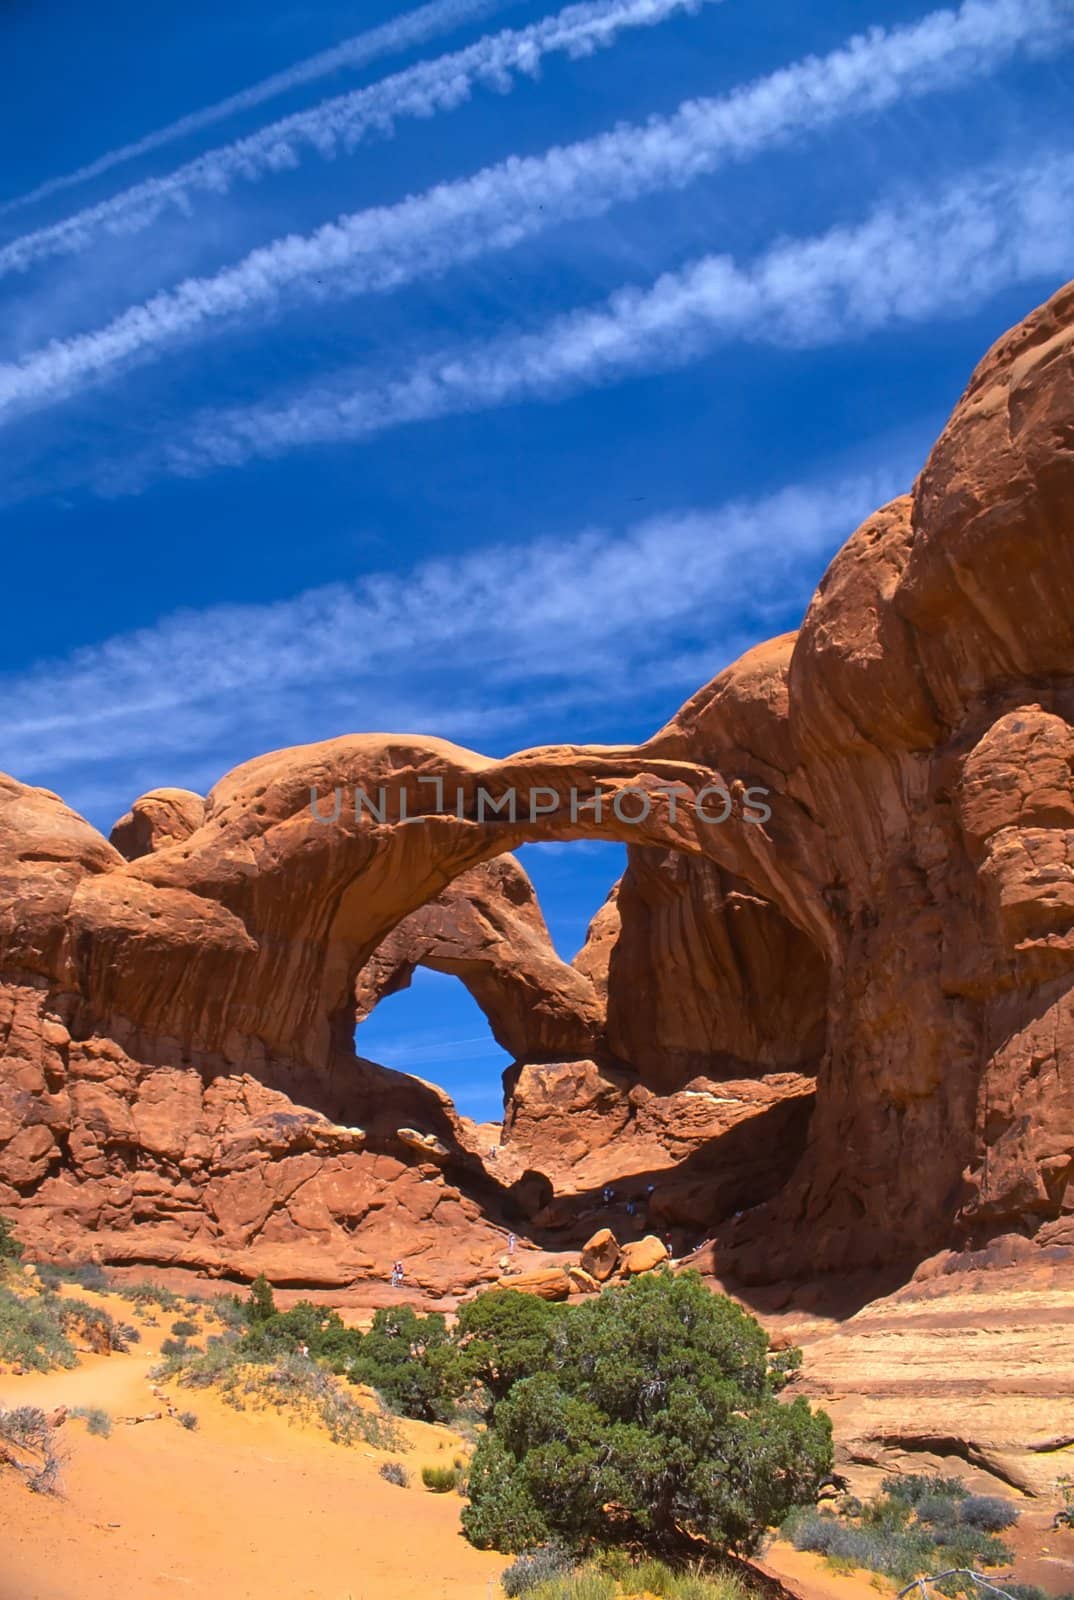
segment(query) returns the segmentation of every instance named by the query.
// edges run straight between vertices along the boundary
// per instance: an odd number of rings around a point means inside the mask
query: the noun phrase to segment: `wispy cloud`
[[[200,156],[163,177],[151,179],[53,225],[28,233],[0,248],[0,276],[25,270],[42,258],[84,250],[99,231],[128,235],[150,226],[168,206],[188,211],[193,194],[223,194],[237,181],[254,181],[298,165],[303,154],[312,152],[324,159],[352,149],[369,135],[389,136],[399,118],[426,118],[464,103],[479,83],[505,94],[521,76],[534,76],[545,56],[556,52],[579,58],[611,45],[624,30],[655,25],[678,13],[691,12],[719,0],[585,0],[526,28],[486,36],[464,49],[408,68],[369,87],[338,96],[276,122],[250,136]]]
[[[85,384],[159,356],[178,340],[196,338],[231,322],[272,313],[287,299],[343,297],[388,290],[512,246],[562,222],[600,215],[614,205],[667,187],[682,187],[731,159],[742,159],[845,117],[867,115],[987,74],[1019,52],[1055,49],[1074,34],[1074,12],[1061,0],[969,0],[956,12],[941,10],[908,27],[859,35],[826,57],[803,60],[720,98],[686,102],[672,115],[629,126],[527,159],[513,158],[395,205],[354,213],[307,235],[282,238],[210,277],[193,278],[124,312],[103,328],[48,345],[19,362],[0,366],[0,418],[63,399]]]
[[[152,782],[195,781],[215,759],[217,774],[259,750],[348,731],[402,726],[474,741],[487,737],[521,743],[544,715],[553,730],[568,713],[607,716],[610,705],[660,721],[705,677],[769,629],[766,616],[775,602],[801,612],[828,556],[870,510],[907,485],[915,461],[873,472],[791,488],[759,500],[650,519],[623,530],[591,530],[521,546],[509,541],[348,584],[317,588],[272,605],[219,606],[165,617],[154,626],[0,679],[0,765],[25,780],[46,783],[105,817],[118,814],[153,772]],[[549,650],[549,639],[571,639],[571,651]]]
[[[103,175],[121,165],[148,154],[338,71],[358,68],[423,43],[439,35],[507,8],[520,0],[430,0],[432,2],[305,59],[222,100],[184,116],[163,127],[107,153],[69,173],[49,179],[33,189],[0,204],[0,217]]]
[[[111,490],[137,489],[158,472],[193,475],[314,444],[367,438],[393,427],[530,400],[554,398],[641,373],[682,365],[734,340],[811,348],[862,337],[877,330],[971,312],[1000,290],[1020,283],[1061,281],[1074,267],[1074,155],[1044,157],[1035,164],[979,171],[939,194],[881,207],[860,224],[781,244],[745,267],[722,255],[706,256],[644,288],[624,287],[600,305],[558,316],[539,329],[448,352],[378,381],[363,371],[340,373],[334,381],[304,388],[283,401],[205,413],[184,435],[111,477]]]

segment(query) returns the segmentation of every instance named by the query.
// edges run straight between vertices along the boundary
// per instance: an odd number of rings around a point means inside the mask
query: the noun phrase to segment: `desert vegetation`
[[[569,1308],[550,1321],[544,1352],[495,1405],[473,1460],[463,1527],[475,1544],[516,1552],[554,1541],[576,1555],[617,1547],[682,1560],[701,1547],[741,1553],[753,1549],[763,1532],[797,1504],[811,1500],[831,1462],[831,1424],[800,1399],[785,1405],[776,1396],[786,1370],[772,1375],[766,1336],[758,1323],[725,1297],[710,1293],[697,1274],[643,1276]]]
[[[905,1585],[920,1577],[962,1568],[962,1574],[943,1579],[939,1586],[944,1594],[977,1594],[977,1588],[964,1571],[997,1568],[1009,1562],[1013,1553],[1000,1536],[1016,1524],[1021,1512],[1011,1501],[997,1496],[971,1494],[960,1479],[921,1475],[884,1479],[881,1495],[865,1503],[850,1497],[836,1511],[799,1507],[790,1512],[781,1530],[797,1548],[822,1554],[839,1570],[867,1569]],[[1033,1600],[1033,1591],[1023,1586],[1020,1600]]]
[[[45,1413],[37,1407],[22,1406],[10,1409],[0,1409],[0,1464],[12,1468],[21,1475],[29,1488],[36,1493],[54,1493],[58,1487],[61,1458],[55,1442],[55,1431]]]

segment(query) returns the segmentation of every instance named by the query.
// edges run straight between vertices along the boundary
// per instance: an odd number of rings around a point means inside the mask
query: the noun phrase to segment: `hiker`
[[[397,1261],[393,1264],[391,1281],[393,1287],[400,1287],[404,1279],[404,1269],[401,1261]]]
[[[515,1252],[517,1241],[515,1233],[511,1232],[508,1237],[508,1255],[513,1256]]]

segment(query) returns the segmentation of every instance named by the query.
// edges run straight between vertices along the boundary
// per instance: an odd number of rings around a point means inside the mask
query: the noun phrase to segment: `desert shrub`
[[[781,1531],[800,1549],[814,1551],[827,1557],[833,1563],[872,1570],[905,1585],[920,1576],[946,1569],[998,1566],[1010,1560],[1010,1551],[994,1535],[960,1519],[961,1508],[976,1497],[943,1491],[955,1480],[919,1480],[903,1498],[887,1493],[864,1505],[860,1522],[847,1521],[827,1511],[799,1507],[784,1520]],[[973,1594],[974,1587],[971,1579],[955,1576],[940,1586],[945,1594]],[[935,1483],[945,1486],[938,1493]]]
[[[235,1331],[242,1331],[249,1326],[249,1304],[234,1293],[211,1297],[208,1303],[209,1308],[215,1318],[226,1327]]]
[[[6,1442],[25,1448],[36,1448],[48,1440],[51,1430],[45,1413],[37,1407],[22,1406],[7,1410],[0,1410],[0,1435]]]
[[[180,1318],[171,1325],[171,1333],[182,1338],[189,1338],[197,1335],[199,1331],[198,1324],[187,1318]]]
[[[181,1297],[166,1287],[147,1281],[133,1285],[122,1287],[117,1292],[123,1297],[140,1306],[154,1305],[165,1311],[178,1310],[182,1304]]]
[[[51,1294],[21,1297],[0,1284],[0,1360],[37,1371],[46,1371],[57,1366],[70,1367],[76,1364],[76,1354],[67,1336],[63,1302]]]
[[[405,1466],[399,1462],[394,1461],[382,1463],[379,1469],[379,1475],[387,1481],[397,1486],[405,1488],[409,1485],[409,1474]]]
[[[166,1338],[161,1342],[160,1353],[164,1358],[185,1358],[190,1352],[192,1348],[186,1339],[180,1338]]]
[[[95,1292],[104,1292],[110,1289],[106,1273],[98,1263],[88,1262],[62,1264],[38,1262],[35,1267],[39,1279],[46,1287],[56,1288],[63,1284],[74,1284],[84,1289]]]
[[[20,1262],[23,1254],[23,1246],[15,1237],[12,1231],[12,1226],[8,1219],[0,1215],[0,1265],[10,1265]]]
[[[140,1342],[141,1334],[138,1328],[128,1323],[114,1323],[110,1335],[112,1349],[117,1352],[122,1353],[128,1350],[131,1345]]]
[[[155,1379],[166,1379],[179,1376],[184,1386],[203,1388],[215,1386],[223,1387],[228,1377],[238,1369],[234,1344],[210,1341],[204,1351],[180,1341],[163,1341],[173,1346],[171,1353],[162,1352],[164,1359],[150,1370],[150,1376]]]
[[[904,1503],[908,1506],[915,1507],[923,1500],[937,1498],[949,1501],[958,1501],[967,1498],[969,1492],[960,1478],[946,1478],[936,1475],[910,1474],[903,1476],[891,1476],[884,1479],[881,1486],[882,1497]]]
[[[199,1420],[196,1413],[189,1410],[185,1410],[177,1413],[177,1420],[187,1431],[195,1431],[199,1425]]]
[[[574,1551],[620,1543],[674,1556],[701,1536],[718,1548],[746,1550],[793,1505],[813,1497],[832,1460],[831,1422],[801,1399],[781,1404],[768,1370],[768,1339],[758,1323],[726,1297],[712,1294],[697,1273],[645,1275],[566,1309],[555,1322],[548,1370],[519,1380],[499,1404],[470,1464],[470,1505],[463,1510],[463,1528],[473,1543],[514,1553],[555,1539]]]
[[[958,1505],[958,1521],[963,1524],[985,1533],[1000,1533],[1013,1526],[1018,1522],[1020,1515],[1019,1509],[1001,1497],[985,1495],[970,1495]]]
[[[324,1361],[335,1373],[348,1374],[362,1344],[362,1335],[359,1330],[346,1327],[337,1311],[302,1300],[287,1312],[275,1312],[250,1324],[241,1341],[241,1350],[250,1361],[271,1362],[286,1353],[297,1351],[304,1345],[312,1358]]]
[[[907,1583],[923,1572],[931,1570],[936,1549],[935,1541],[926,1529],[895,1526],[854,1526],[824,1512],[807,1511],[784,1527],[796,1549],[817,1552],[835,1563],[852,1565],[885,1574],[898,1582]]]
[[[109,1437],[112,1425],[108,1412],[100,1408],[75,1407],[70,1412],[70,1416],[85,1419],[88,1433],[102,1437]]]
[[[456,1473],[454,1467],[424,1466],[421,1472],[422,1483],[430,1491],[436,1493],[448,1493],[456,1488]]]
[[[356,1356],[346,1366],[350,1378],[373,1387],[392,1410],[425,1421],[446,1421],[452,1416],[454,1405],[466,1382],[457,1346],[448,1333],[443,1314],[420,1315],[405,1305],[376,1311],[370,1330],[362,1337]]]
[[[517,1597],[528,1596],[541,1585],[563,1576],[571,1571],[574,1564],[569,1552],[557,1544],[547,1544],[517,1557],[501,1576],[501,1584],[508,1600],[517,1600]]]
[[[466,1378],[484,1385],[494,1403],[506,1397],[514,1383],[545,1368],[550,1356],[552,1331],[562,1313],[562,1308],[533,1295],[510,1289],[496,1289],[480,1294],[460,1308],[454,1336],[461,1354],[461,1369]]]
[[[58,1486],[60,1459],[54,1443],[55,1435],[44,1412],[36,1407],[21,1406],[10,1410],[0,1410],[0,1456],[20,1473],[29,1488],[37,1493],[53,1493]]]

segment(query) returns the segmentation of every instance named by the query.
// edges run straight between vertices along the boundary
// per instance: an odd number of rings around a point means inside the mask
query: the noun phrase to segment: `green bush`
[[[182,1338],[187,1338],[195,1336],[199,1333],[199,1325],[188,1318],[180,1318],[171,1325],[172,1334]]]
[[[347,1364],[348,1375],[355,1381],[369,1385],[377,1391],[390,1408],[406,1416],[430,1422],[448,1420],[467,1381],[456,1344],[447,1331],[443,1314],[419,1315],[406,1305],[376,1311],[370,1330],[361,1338],[357,1355]]]
[[[462,1371],[467,1379],[481,1383],[495,1402],[504,1399],[515,1382],[544,1368],[549,1357],[552,1332],[563,1312],[563,1307],[545,1301],[537,1296],[510,1289],[499,1289],[484,1292],[460,1307],[454,1336],[461,1352]]]
[[[263,1273],[257,1276],[252,1283],[248,1305],[249,1319],[252,1324],[265,1322],[276,1315],[276,1309],[272,1287]]]
[[[323,1360],[337,1374],[349,1374],[354,1361],[361,1350],[363,1336],[359,1330],[346,1327],[337,1311],[302,1300],[287,1312],[277,1312],[251,1321],[241,1341],[241,1349],[249,1361],[269,1363],[288,1353],[298,1352],[304,1345],[312,1359]]]
[[[746,1551],[793,1505],[813,1497],[832,1460],[831,1424],[799,1398],[789,1405],[780,1402],[768,1366],[768,1340],[761,1326],[728,1298],[712,1294],[697,1273],[642,1276],[568,1309],[554,1323],[547,1370],[517,1381],[495,1409],[489,1431],[479,1443],[470,1472],[470,1505],[463,1510],[463,1529],[474,1544],[516,1553],[555,1539],[574,1551],[623,1543],[674,1556],[700,1536],[718,1548]]]
[[[422,1483],[429,1491],[437,1493],[448,1493],[456,1488],[456,1473],[453,1467],[424,1466],[421,1472]]]
[[[177,1419],[184,1428],[189,1431],[195,1431],[199,1425],[199,1420],[196,1413],[189,1410],[185,1410],[177,1414]]]

